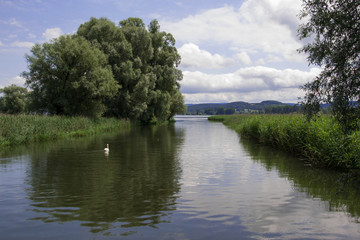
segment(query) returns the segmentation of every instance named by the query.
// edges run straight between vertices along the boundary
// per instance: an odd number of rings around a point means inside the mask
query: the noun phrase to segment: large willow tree
[[[147,28],[140,18],[129,18],[120,22],[118,26],[105,18],[92,18],[87,22],[81,25],[76,34],[63,36],[50,42],[36,45],[31,50],[32,55],[26,55],[29,71],[22,74],[25,78],[27,86],[31,88],[32,111],[54,114],[98,116],[102,115],[133,119],[146,123],[153,121],[166,121],[185,108],[179,82],[182,78],[182,72],[177,68],[180,62],[180,57],[175,46],[175,38],[169,33],[161,32],[159,23],[154,19]]]
[[[112,22],[105,18],[91,18],[91,20],[81,25],[78,30],[77,34],[88,40],[91,44],[99,49],[106,54],[115,79],[120,86],[119,90],[114,98],[107,102],[108,111],[106,115],[136,119],[146,123],[155,120],[160,121],[164,121],[169,119],[177,113],[182,111],[184,107],[184,102],[180,90],[179,82],[182,78],[182,72],[176,68],[180,62],[180,57],[175,46],[175,40],[171,34],[160,31],[159,23],[155,20],[151,22],[148,29],[140,18],[129,18],[120,22],[118,27]]]
[[[70,116],[79,115],[95,117],[102,115],[106,108],[104,104],[105,100],[113,97],[116,93],[119,86],[114,79],[113,75],[107,60],[107,56],[101,51],[92,45],[84,38],[76,35],[65,35],[56,39],[49,43],[39,44],[35,45],[31,50],[31,55],[27,55],[26,58],[30,72],[21,73],[26,80],[26,85],[31,88],[30,96],[31,98],[31,110],[35,112]]]
[[[321,66],[323,70],[319,76],[312,82],[307,83],[303,88],[307,91],[304,101],[304,108],[308,116],[311,117],[319,111],[321,103],[330,103],[335,117],[341,124],[346,132],[358,128],[357,122],[360,117],[360,0],[303,0],[303,9],[301,17],[307,20],[306,24],[301,25],[298,31],[301,39],[307,38],[311,39],[310,43],[306,44],[300,51],[307,53],[309,63]]]

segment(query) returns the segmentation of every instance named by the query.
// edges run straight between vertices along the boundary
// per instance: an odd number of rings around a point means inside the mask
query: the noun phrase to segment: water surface
[[[5,239],[211,239],[359,239],[360,233],[359,217],[360,213],[359,188],[345,180],[347,175],[341,173],[310,168],[300,160],[283,153],[241,139],[237,134],[220,123],[209,122],[204,118],[178,117],[175,125],[164,126],[138,127],[123,133],[111,133],[94,137],[37,144],[15,148],[0,153],[0,235]],[[110,143],[110,151],[107,156],[102,149]]]

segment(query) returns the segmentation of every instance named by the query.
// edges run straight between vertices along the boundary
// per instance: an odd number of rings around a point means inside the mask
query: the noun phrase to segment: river
[[[209,122],[206,118],[178,116],[175,124],[167,126],[137,127],[121,133],[114,132],[91,137],[28,145],[0,151],[0,239],[196,239],[360,239],[360,190],[358,185],[345,181],[347,174],[332,171],[311,168],[298,159],[281,152],[241,139],[236,132],[217,122]],[[107,155],[103,150],[107,143],[111,147]]]

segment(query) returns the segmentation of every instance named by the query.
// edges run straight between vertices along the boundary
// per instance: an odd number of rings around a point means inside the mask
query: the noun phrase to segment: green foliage
[[[301,107],[297,105],[280,105],[276,106],[272,106],[266,107],[264,111],[265,111],[266,114],[283,114],[296,113],[300,113],[301,111]]]
[[[214,110],[216,110],[216,114],[221,115],[225,114],[225,108],[223,107],[219,107]]]
[[[216,111],[214,109],[208,108],[204,110],[204,113],[207,115],[215,115],[216,113]]]
[[[93,46],[98,48],[108,57],[108,61],[113,73],[114,78],[120,87],[116,94],[113,98],[106,101],[106,105],[108,108],[106,114],[107,116],[128,117],[131,109],[131,101],[129,92],[129,88],[132,88],[131,83],[136,74],[133,69],[132,54],[132,47],[130,43],[124,39],[125,37],[121,29],[112,22],[105,18],[96,19],[91,17],[90,21],[80,25],[78,29],[77,34],[88,40]]]
[[[12,115],[2,114],[0,117],[0,147],[18,144],[51,140],[66,137],[72,137],[83,136],[93,134],[100,132],[124,128],[129,126],[129,122],[124,120],[120,120],[112,118],[104,118],[94,119],[83,117],[52,116],[26,115]]]
[[[232,116],[214,116],[209,119],[213,120],[222,121],[240,133],[242,137],[255,139],[261,143],[273,146],[292,153],[306,158],[311,163],[316,165],[334,168],[349,169],[360,169],[360,131],[356,131],[350,134],[344,134],[341,130],[341,125],[335,122],[328,116],[322,116],[316,121],[307,121],[305,116],[301,115],[234,115]]]
[[[182,72],[176,68],[180,62],[180,57],[175,47],[175,40],[171,34],[165,32],[161,32],[159,23],[155,20],[151,21],[148,31],[140,18],[129,18],[120,22],[119,27],[110,21],[104,18],[99,19],[93,18],[90,21],[83,24],[79,27],[77,34],[85,38],[108,56],[109,62],[115,79],[121,87],[114,98],[107,102],[108,110],[105,115],[134,119],[146,123],[154,121],[165,121],[171,119],[176,113],[184,111],[184,104],[183,97],[179,91],[180,87],[179,82],[182,78]]]
[[[180,91],[180,86],[179,82],[182,78],[182,72],[177,68],[180,62],[180,57],[175,46],[175,40],[171,34],[165,32],[161,32],[159,23],[154,19],[147,30],[141,18],[129,18],[120,22],[119,26],[105,18],[92,18],[87,22],[81,25],[76,34],[63,36],[48,43],[38,44],[33,47],[30,55],[26,55],[29,71],[22,73],[27,85],[32,90],[30,94],[31,103],[30,108],[31,112],[73,116],[78,115],[96,117],[103,115],[121,118],[128,118],[146,123],[154,121],[161,122],[171,119],[176,113],[184,111],[184,101]]]
[[[28,90],[25,88],[17,86],[13,84],[0,90],[0,94],[2,94],[2,96],[0,96],[0,112],[4,113],[13,114],[23,113],[26,112],[27,108],[28,100]]]
[[[300,26],[298,31],[300,39],[309,38],[313,40],[298,51],[309,54],[308,59],[309,63],[319,65],[323,69],[321,73],[315,80],[304,85],[303,89],[307,92],[303,101],[304,109],[308,117],[311,118],[319,112],[321,103],[331,103],[333,113],[336,119],[341,125],[343,131],[348,132],[358,128],[357,122],[360,116],[360,40],[360,1],[356,0],[303,0],[303,10],[300,17],[309,21]]]
[[[41,45],[37,44],[31,49],[32,55],[26,56],[30,71],[21,75],[26,79],[26,83],[32,90],[31,95],[33,111],[42,113],[47,112],[51,114],[66,115],[101,116],[105,110],[104,101],[112,97],[116,94],[118,87],[111,70],[107,63],[107,56],[83,38],[75,35],[64,35],[50,43],[45,43]]]
[[[234,108],[234,113],[265,113],[263,112],[270,113],[287,113],[300,111],[300,107],[294,105],[290,105],[276,101],[263,101],[260,103],[236,102],[226,103],[221,104],[217,103],[199,104],[189,105],[187,109],[187,114],[193,114],[191,115],[200,114],[206,114],[210,115],[221,114],[232,114]],[[224,112],[228,109],[227,113]]]
[[[233,108],[226,108],[224,113],[227,115],[231,115],[235,113],[235,109]]]

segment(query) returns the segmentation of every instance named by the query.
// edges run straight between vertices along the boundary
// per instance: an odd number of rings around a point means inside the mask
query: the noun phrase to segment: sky
[[[183,71],[181,90],[187,104],[243,101],[256,103],[267,100],[274,100],[296,104],[305,93],[298,87],[312,80],[321,72],[317,66],[309,66],[305,54],[301,54],[296,51],[306,43],[298,39],[297,32],[298,27],[304,20],[300,20],[298,16],[302,8],[302,0],[144,0],[39,0],[0,0],[0,88],[13,84],[24,86],[24,79],[20,77],[20,73],[28,70],[25,56],[34,44],[48,42],[63,34],[74,34],[81,24],[89,21],[91,17],[105,17],[117,24],[122,20],[132,17],[140,17],[147,26],[153,18],[159,21],[162,30],[172,34],[176,40],[176,47],[182,58],[179,68]]]

